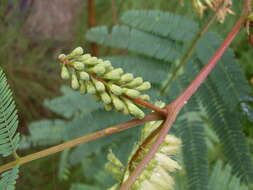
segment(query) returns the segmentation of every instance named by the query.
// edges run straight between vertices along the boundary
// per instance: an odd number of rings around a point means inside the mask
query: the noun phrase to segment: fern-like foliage
[[[18,166],[6,172],[1,175],[0,184],[0,189],[3,190],[14,190],[15,188],[16,180],[18,177],[19,168]]]
[[[165,69],[162,72],[159,67],[170,69],[187,47],[190,41],[198,29],[197,24],[194,23],[189,26],[185,23],[193,23],[186,18],[158,11],[128,11],[123,15],[121,20],[124,26],[118,25],[114,26],[110,33],[108,28],[104,26],[91,29],[86,36],[88,40],[114,48],[121,48],[129,50],[130,56],[110,58],[114,64],[121,64],[132,70],[140,75],[146,75],[157,88],[161,85],[160,79],[167,75]],[[199,114],[206,114],[209,122],[219,138],[227,161],[231,164],[233,173],[238,175],[244,182],[251,183],[253,179],[253,167],[245,137],[241,130],[239,103],[249,96],[250,93],[249,86],[241,70],[237,64],[234,57],[233,51],[229,49],[222,58],[217,67],[211,74],[202,87],[198,91],[182,113],[185,114],[194,111],[194,107],[199,109]],[[204,120],[197,123],[195,127],[193,122],[186,120],[179,130],[184,143],[183,151],[184,159],[189,187],[190,189],[199,190],[208,189],[208,169],[207,154],[205,140]],[[221,42],[221,38],[216,33],[208,33],[197,44],[196,52],[191,59],[183,69],[183,75],[177,77],[175,81],[170,85],[170,91],[167,92],[164,98],[167,102],[168,99],[172,100],[177,97],[207,62]],[[132,62],[137,63],[132,67]],[[157,68],[152,70],[153,66]],[[157,93],[153,92],[155,97]],[[134,58],[135,60],[129,61]]]
[[[246,186],[242,184],[241,185],[240,179],[232,175],[232,169],[230,165],[223,166],[223,163],[219,160],[215,164],[211,174],[209,184],[209,188],[213,190],[248,190],[250,189]]]
[[[12,93],[7,82],[5,75],[1,69],[0,70],[0,154],[4,156],[7,156],[15,152],[19,144],[19,139],[20,139],[19,135],[16,131],[18,126],[18,119],[17,112],[15,106],[15,104],[12,97]]]

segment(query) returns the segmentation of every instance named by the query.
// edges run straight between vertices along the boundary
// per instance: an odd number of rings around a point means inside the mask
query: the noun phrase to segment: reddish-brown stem
[[[128,179],[124,182],[120,188],[120,190],[128,190],[131,186],[141,174],[144,171],[148,164],[152,159],[159,148],[160,146],[163,142],[167,134],[171,127],[177,116],[178,110],[174,110],[174,107],[173,109],[169,109],[168,117],[167,117],[157,138],[155,142],[151,147],[149,151],[145,156],[141,162],[140,162],[136,168],[132,173]]]
[[[185,91],[173,102],[167,106],[168,114],[164,124],[155,142],[152,146],[150,150],[125,182],[124,182],[120,188],[120,190],[128,190],[131,186],[141,174],[148,164],[152,159],[162,143],[163,143],[164,139],[169,131],[176,118],[178,114],[182,108],[196,91],[213,69],[233,40],[238,33],[245,22],[246,17],[242,16],[237,22],[220,47],[215,53],[213,57],[211,58],[209,62],[200,72]]]
[[[88,20],[88,27],[90,28],[96,26],[96,15],[95,4],[95,0],[88,0],[87,3]],[[92,42],[91,44],[90,42],[91,48],[91,54],[94,56],[98,56],[98,48],[97,44]]]
[[[118,23],[117,8],[115,0],[111,0],[111,4],[112,16],[112,22],[115,26],[116,23],[117,25]]]
[[[163,123],[161,123],[161,126],[160,126],[151,133],[143,142],[139,147],[132,157],[128,164],[128,167],[131,172],[133,169],[133,164],[139,157],[143,150],[145,150],[145,146],[146,147],[150,144],[160,131],[162,128]]]
[[[218,61],[222,56],[233,40],[238,33],[245,22],[245,18],[243,17],[239,19],[231,31],[226,38],[223,43],[210,60],[208,64],[203,68],[197,76],[182,94],[177,98],[175,102],[176,106],[180,108],[181,109],[187,102],[199,87],[201,85],[212,70],[214,68]]]
[[[166,116],[167,116],[167,110],[156,106],[143,100],[139,98],[132,98],[128,96],[125,95],[125,97],[133,101],[137,104],[141,105],[149,109],[161,114],[161,115]]]

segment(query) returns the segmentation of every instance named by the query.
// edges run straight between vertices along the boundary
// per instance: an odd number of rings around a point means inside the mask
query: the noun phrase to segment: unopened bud
[[[119,80],[121,75],[123,72],[124,71],[120,68],[116,69],[115,69],[107,73],[102,77],[104,78],[114,80]]]
[[[95,79],[93,79],[93,82],[98,92],[100,92],[105,91],[105,87],[103,83],[102,82]]]
[[[65,54],[61,54],[58,56],[58,59],[62,60],[60,59],[65,59],[66,57],[66,55]]]
[[[111,84],[108,84],[109,87],[112,93],[118,96],[122,94],[123,90],[122,88],[117,85],[113,84],[109,83]]]
[[[142,94],[144,95],[140,95],[139,98],[145,101],[150,101],[150,96],[146,94]]]
[[[111,103],[111,99],[109,95],[107,94],[109,93],[103,92],[101,93],[100,94],[101,98],[104,103],[106,104],[110,104]]]
[[[72,56],[79,56],[83,54],[83,48],[82,47],[78,47],[74,49],[70,54]]]
[[[140,96],[140,92],[136,90],[131,89],[123,88],[123,93],[130,97],[134,98],[138,98]]]
[[[61,78],[65,80],[66,80],[70,78],[70,75],[68,70],[66,66],[64,65],[63,64],[61,71]]]
[[[90,57],[91,59],[91,55],[89,54],[85,54],[81,56],[76,59],[78,60],[85,63],[85,61],[87,61]]]
[[[85,94],[86,92],[86,85],[84,81],[80,81],[80,85],[81,83],[80,87],[79,92],[80,90],[80,94]]]
[[[130,113],[131,114],[136,117],[140,119],[141,119],[145,116],[144,112],[131,102],[128,100],[124,98],[124,100],[127,105],[128,109]]]
[[[95,57],[91,57],[87,59],[84,61],[85,66],[86,65],[91,66],[98,64],[98,59]]]
[[[112,94],[111,93],[112,102],[117,111],[120,111],[124,109],[124,103],[116,96]]]
[[[147,90],[151,88],[151,86],[150,82],[145,82],[143,83],[139,86],[134,89],[142,91]]]
[[[79,73],[80,79],[86,81],[90,79],[90,77],[88,73],[84,71],[83,71]]]
[[[79,81],[78,83],[77,77],[75,73],[72,74],[71,87],[75,90],[77,90],[79,87]]]
[[[76,70],[84,70],[84,64],[80,62],[74,62],[73,65]]]
[[[141,85],[143,83],[143,79],[140,77],[138,77],[136,78],[130,82],[125,85],[125,86],[130,87],[135,87]]]
[[[97,65],[89,69],[89,71],[93,72],[98,75],[100,75],[104,73],[105,73],[106,70],[105,69],[102,65]]]
[[[125,73],[127,74],[122,75],[120,81],[120,82],[124,83],[132,81],[134,79],[133,74],[129,73]]]
[[[91,81],[87,81],[86,84],[87,89],[87,93],[91,94],[95,94],[96,92],[96,90],[92,82]]]

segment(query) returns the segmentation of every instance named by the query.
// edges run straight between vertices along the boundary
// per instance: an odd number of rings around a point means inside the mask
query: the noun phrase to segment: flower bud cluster
[[[204,11],[208,8],[212,9],[214,11],[218,11],[217,14],[217,20],[223,23],[227,14],[234,14],[234,12],[230,9],[232,6],[232,0],[192,0],[192,2],[193,6],[200,16],[203,16]]]
[[[172,190],[174,183],[173,176],[169,175],[182,167],[173,159],[171,157],[180,151],[181,145],[181,140],[176,137],[172,135],[167,135],[164,142],[158,151],[155,155],[154,159],[150,162],[144,172],[140,176],[136,182],[132,185],[131,190]],[[119,184],[127,179],[131,173],[130,167],[134,167],[134,169],[137,165],[143,158],[153,143],[152,141],[150,145],[146,147],[142,147],[141,146],[142,152],[138,159],[131,163],[133,166],[129,166],[124,170],[120,161],[113,155],[114,160],[110,158],[106,168],[116,178],[115,179],[119,180]],[[145,125],[142,131],[142,136],[141,141],[137,144],[142,144],[146,138],[148,136],[158,127],[160,126],[163,121],[153,121],[155,122],[150,122]],[[117,184],[107,190],[115,190],[119,189],[119,185]],[[136,147],[134,148],[134,152],[141,147]],[[111,151],[109,154],[110,155],[114,154]],[[121,180],[117,177],[116,176],[120,176]],[[160,102],[159,105],[164,106]],[[129,159],[132,160],[132,158]]]
[[[93,95],[97,101],[102,101],[106,110],[108,111],[114,109],[125,114],[129,114],[134,116],[138,118],[144,118],[144,113],[130,98],[137,98],[141,99],[145,101],[149,101],[150,97],[146,94],[142,94],[142,92],[151,88],[151,84],[148,82],[144,82],[141,77],[135,77],[130,73],[124,73],[123,68],[115,68],[111,65],[110,61],[105,61],[84,53],[82,48],[80,47],[75,49],[68,55],[63,54],[59,55],[59,59],[62,63],[62,67],[61,76],[64,80],[71,79],[71,87],[76,90],[79,90],[81,94],[89,93]]]

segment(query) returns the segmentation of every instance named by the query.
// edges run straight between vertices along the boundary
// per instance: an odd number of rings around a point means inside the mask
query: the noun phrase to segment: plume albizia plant
[[[106,167],[120,182],[111,189],[127,190],[130,189],[135,190],[139,189],[152,190],[156,189],[161,190],[168,189],[172,189],[174,181],[171,174],[182,167],[173,159],[175,154],[179,151],[182,142],[176,136],[167,135],[181,110],[209,75],[241,29],[247,22],[251,22],[251,0],[244,0],[244,7],[240,17],[224,41],[207,63],[183,92],[173,101],[165,106],[162,104],[158,106],[150,104],[148,95],[142,92],[149,89],[151,86],[149,82],[144,82],[142,78],[136,77],[129,73],[125,73],[121,68],[114,68],[109,61],[105,61],[84,53],[82,48],[79,47],[75,49],[68,55],[61,54],[59,57],[62,67],[61,77],[64,79],[71,79],[71,85],[73,89],[78,90],[82,93],[87,93],[91,94],[98,100],[104,103],[106,110],[112,109],[135,116],[138,119],[133,119],[128,121],[63,143],[32,154],[20,157],[16,154],[15,149],[12,152],[15,160],[0,166],[0,173],[4,172],[14,167],[12,176],[16,176],[15,171],[15,167],[28,163],[34,160],[54,154],[61,151],[69,149],[81,144],[92,141],[110,135],[147,123],[142,131],[142,137],[139,143],[135,147],[126,168],[112,152],[107,156],[109,161]],[[231,0],[193,0],[194,5],[201,15],[207,7],[220,12],[218,19],[222,22],[227,14],[232,13],[230,9],[232,4]],[[191,53],[195,46],[197,40],[206,32],[208,27],[205,27],[197,36],[193,41],[179,65],[182,65]],[[2,143],[4,147],[10,146],[10,141],[16,143],[13,137],[14,130],[7,130],[10,134],[8,140],[4,140]],[[9,127],[16,123],[16,117],[11,117],[11,119],[7,118],[8,122],[5,122],[6,118],[3,119],[5,126],[7,123]],[[156,112],[145,115],[139,107],[143,106]],[[13,109],[13,103],[12,107],[6,111],[7,114],[14,113],[8,110]],[[11,173],[7,172],[2,175],[7,176]],[[14,183],[12,179],[7,182]],[[5,84],[2,89],[6,90]],[[6,130],[2,130],[5,134]],[[219,5],[220,1],[223,4]],[[6,134],[3,135],[4,139]]]

